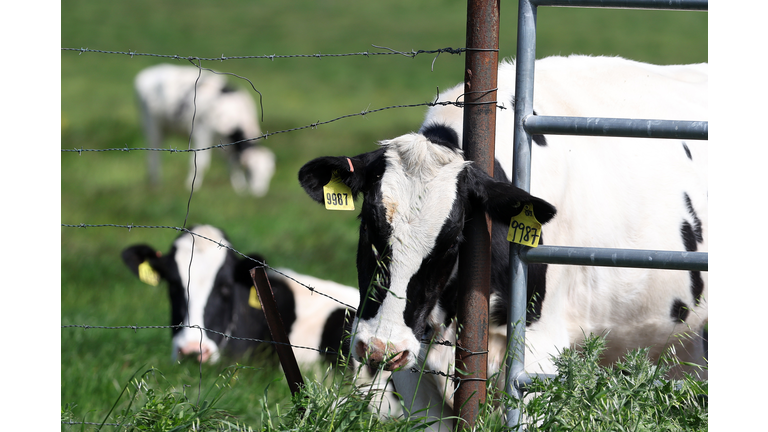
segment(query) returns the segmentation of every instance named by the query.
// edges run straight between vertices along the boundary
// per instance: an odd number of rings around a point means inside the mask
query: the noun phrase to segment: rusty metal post
[[[482,210],[475,209],[467,218],[464,233],[466,240],[460,248],[459,268],[460,286],[458,320],[461,327],[457,341],[456,362],[457,389],[454,395],[454,414],[460,418],[457,423],[458,430],[469,430],[474,427],[480,406],[486,399],[486,380],[488,336],[488,317],[490,286],[491,252],[491,223]],[[499,0],[468,0],[466,44],[463,144],[463,148],[466,158],[474,161],[475,166],[493,176],[495,139],[499,25]]]
[[[273,292],[268,280],[264,267],[257,267],[250,270],[250,273],[255,286],[259,300],[262,306],[273,341],[276,342],[275,346],[278,356],[286,377],[291,392],[294,396],[304,384],[302,376],[293,352],[275,301]]]

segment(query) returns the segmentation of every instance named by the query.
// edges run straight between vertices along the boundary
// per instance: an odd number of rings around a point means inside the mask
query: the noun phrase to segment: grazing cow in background
[[[205,239],[184,232],[174,242],[169,252],[163,255],[154,248],[144,244],[131,246],[123,250],[122,257],[127,266],[145,282],[157,284],[161,278],[167,281],[171,305],[171,325],[199,326],[214,332],[185,327],[172,329],[173,357],[192,355],[203,361],[218,361],[222,349],[235,358],[257,348],[259,342],[225,338],[222,334],[239,338],[267,340],[272,339],[261,306],[258,302],[249,272],[257,263]],[[268,276],[283,323],[293,345],[338,351],[341,345],[345,324],[346,308],[336,301],[311,291],[297,282],[306,283],[317,291],[349,305],[359,303],[359,290],[333,282],[299,274],[287,269],[280,269],[286,276],[268,270]],[[207,224],[192,228],[191,232],[229,246],[225,234],[220,230]],[[296,349],[295,354],[299,364],[309,364],[321,360],[322,354],[314,350]],[[263,258],[257,255],[251,256],[263,263]]]
[[[512,166],[515,67],[513,62],[501,62],[498,73],[498,103],[508,109],[497,111],[496,162],[492,178],[465,159],[462,150],[462,109],[452,105],[431,107],[419,131],[381,142],[379,149],[352,157],[321,157],[306,163],[299,172],[299,181],[311,198],[323,203],[323,187],[335,173],[354,195],[363,194],[357,262],[361,301],[353,328],[353,356],[392,371],[394,382],[409,412],[443,420],[432,427],[453,428],[446,416],[452,413],[452,384],[439,375],[411,373],[411,367],[453,373],[454,351],[440,344],[427,351],[429,339],[454,341],[458,286],[458,247],[469,208],[481,208],[493,219],[488,377],[500,370],[505,352],[509,278],[507,233],[511,218],[531,203],[536,218],[544,224],[542,243],[565,246],[692,251],[706,251],[708,230],[707,170],[707,142],[550,135],[532,137],[531,195],[512,186],[509,180]],[[707,272],[532,264],[529,268],[525,367],[528,372],[557,373],[551,358],[591,333],[608,336],[603,364],[612,364],[633,348],[649,347],[653,360],[672,345],[679,360],[705,366],[701,333],[707,320]],[[569,56],[544,58],[536,63],[534,111],[541,115],[689,120],[707,120],[708,65],[656,66],[614,57]],[[463,83],[441,94],[439,101],[462,101]],[[706,378],[706,369],[678,365],[671,372],[676,377],[686,370]]]
[[[237,193],[249,193],[260,198],[266,194],[275,169],[275,157],[271,150],[263,146],[243,141],[261,136],[256,107],[252,97],[248,92],[231,87],[224,76],[190,66],[160,64],[143,70],[135,77],[135,87],[145,135],[150,148],[160,148],[165,133],[174,132],[187,137],[192,133],[192,147],[196,150],[222,144],[237,143],[224,148],[229,156],[231,184]],[[196,190],[202,185],[204,174],[210,163],[211,151],[198,151],[192,159],[187,184],[190,188],[194,179]],[[149,151],[149,174],[151,183],[159,182],[159,164],[158,151]]]

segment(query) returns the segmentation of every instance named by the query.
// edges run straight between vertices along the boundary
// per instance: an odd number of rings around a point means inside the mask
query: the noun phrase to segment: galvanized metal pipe
[[[622,267],[643,268],[674,270],[708,271],[708,252],[666,251],[630,249],[599,248],[551,246],[543,245],[536,248],[525,248],[521,253],[521,258],[528,263],[564,264],[569,265]]]
[[[523,128],[523,119],[533,114],[534,67],[536,47],[536,6],[529,0],[519,0],[516,69],[514,148],[512,180],[514,185],[526,191],[530,191],[530,164],[532,136]],[[525,322],[527,298],[526,294],[527,280],[527,265],[521,258],[520,253],[522,246],[511,243],[509,258],[511,282],[512,285],[507,320],[507,347],[505,383],[505,392],[519,401],[507,407],[507,426],[516,429],[520,426],[520,411],[517,407],[522,401],[522,392],[513,383],[524,372],[525,356]]]
[[[531,115],[523,119],[524,128],[530,134],[545,134],[620,137],[659,138],[701,140],[708,140],[708,121],[687,121],[669,120],[579,117],[548,116]]]
[[[454,414],[459,417],[458,430],[473,430],[481,405],[486,399],[485,379],[487,366],[488,326],[488,314],[490,294],[491,240],[490,232],[491,224],[481,209],[474,209],[470,215],[464,229],[465,242],[460,246],[459,257],[460,285],[458,319],[461,328],[457,339],[456,368],[467,373],[456,373],[456,391],[454,395]],[[465,76],[463,123],[463,150],[467,159],[474,161],[475,166],[493,176],[495,140],[499,23],[499,0],[468,0],[467,18]]]
[[[708,9],[708,0],[531,0],[537,6],[585,7],[615,8],[632,9],[646,9],[704,11]]]

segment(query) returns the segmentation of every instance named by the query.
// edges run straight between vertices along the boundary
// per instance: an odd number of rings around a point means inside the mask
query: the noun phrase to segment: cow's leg
[[[241,153],[236,150],[233,145],[226,148],[228,156],[231,184],[236,193],[242,195],[247,192],[248,182],[246,173],[240,159]]]
[[[207,128],[195,124],[195,128],[192,139],[193,148],[198,150],[192,154],[190,161],[190,169],[187,180],[187,187],[191,189],[194,180],[194,189],[197,190],[202,186],[204,175],[210,164],[211,154],[211,150],[199,150],[209,147],[213,145],[213,133]]]
[[[145,102],[139,96],[138,101],[142,125],[148,148],[155,149],[159,149],[162,139],[162,130],[160,121],[152,116]],[[147,152],[147,160],[148,178],[151,185],[156,185],[160,183],[161,177],[160,152],[151,150]]]
[[[392,372],[392,378],[396,389],[402,399],[406,416],[412,418],[422,418],[426,421],[437,421],[424,430],[434,432],[438,431],[448,432],[453,430],[453,421],[447,417],[453,416],[453,408],[445,402],[445,389],[439,388],[429,376],[405,370]]]

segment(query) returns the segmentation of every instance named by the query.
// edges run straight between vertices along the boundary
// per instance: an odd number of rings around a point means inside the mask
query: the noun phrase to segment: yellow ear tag
[[[512,217],[508,233],[507,240],[511,242],[520,244],[531,247],[537,247],[541,233],[541,225],[534,216],[531,204],[526,204],[518,215]]]
[[[248,302],[249,306],[250,306],[256,309],[262,309],[262,307],[258,298],[258,297],[255,286],[252,286],[251,288]]]
[[[334,172],[331,179],[328,184],[323,187],[323,190],[325,198],[325,207],[329,210],[354,210],[354,202],[350,188],[339,180],[336,172]]]
[[[138,271],[140,280],[145,283],[156,287],[159,283],[159,275],[151,266],[148,261],[143,261],[138,267]]]

